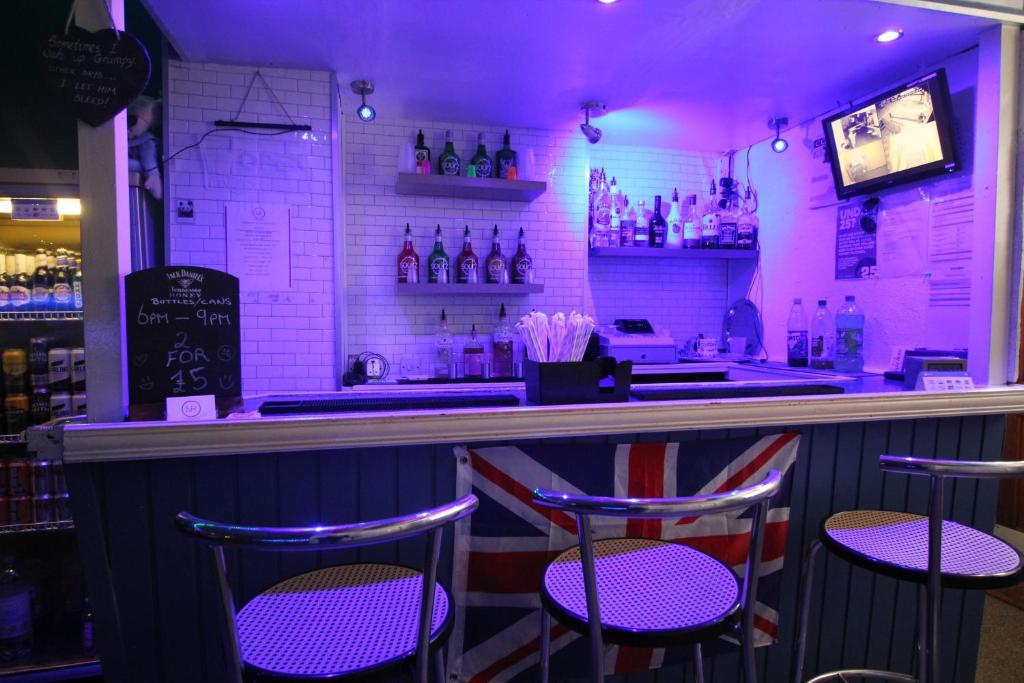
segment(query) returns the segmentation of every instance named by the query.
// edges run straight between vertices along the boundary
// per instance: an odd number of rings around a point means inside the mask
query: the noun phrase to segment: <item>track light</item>
[[[376,116],[376,112],[374,108],[366,103],[366,95],[374,93],[374,86],[370,81],[364,80],[357,80],[350,83],[350,86],[353,92],[361,96],[361,105],[357,108],[356,113],[360,120],[367,123],[373,121]]]
[[[780,136],[781,128],[788,125],[788,117],[775,117],[769,120],[768,126],[775,129],[775,137],[771,142],[771,147],[774,152],[779,153],[785,152],[788,148],[789,144],[787,140]]]
[[[590,125],[589,120],[591,115],[598,117],[604,114],[606,110],[606,106],[602,103],[595,101],[587,101],[582,104],[580,108],[584,111],[585,117],[585,122],[580,125],[580,129],[589,143],[596,144],[601,138],[603,133],[600,129],[594,126]]]

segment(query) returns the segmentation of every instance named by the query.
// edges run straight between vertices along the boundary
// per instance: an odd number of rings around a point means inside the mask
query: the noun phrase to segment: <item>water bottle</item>
[[[795,298],[789,315],[787,327],[787,355],[788,365],[792,367],[808,367],[808,324],[806,315],[800,298]]]
[[[821,299],[815,312],[811,324],[810,364],[815,369],[832,369],[834,365],[833,361],[835,328],[832,317],[827,307],[827,300]]]
[[[846,295],[845,303],[836,313],[836,347],[835,368],[840,371],[847,372],[862,372],[864,367],[863,349],[865,316],[862,309],[857,306],[854,295]]]

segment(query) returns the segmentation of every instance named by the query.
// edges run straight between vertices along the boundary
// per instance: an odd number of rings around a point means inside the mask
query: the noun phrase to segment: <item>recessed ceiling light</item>
[[[597,0],[599,3],[604,4],[612,4],[618,1],[619,0]]]
[[[899,29],[888,29],[878,34],[875,38],[875,42],[880,43],[889,43],[897,40],[903,36],[903,31]]]

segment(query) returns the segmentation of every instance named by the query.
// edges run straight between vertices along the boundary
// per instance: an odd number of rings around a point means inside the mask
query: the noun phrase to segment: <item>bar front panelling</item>
[[[215,597],[206,554],[174,530],[172,517],[183,508],[205,517],[255,524],[335,523],[390,516],[445,502],[454,496],[455,462],[450,445],[428,445],[313,453],[230,456],[69,466],[68,471],[89,585],[96,604],[98,637],[108,681],[221,681],[224,664]],[[779,644],[758,651],[762,682],[788,681],[801,550],[830,512],[862,506],[924,512],[927,493],[919,481],[878,471],[877,455],[887,453],[994,460],[1000,457],[1006,419],[990,416],[791,427],[804,434],[795,470],[789,544],[786,552]],[[909,670],[915,634],[915,587],[855,569],[823,552],[817,566],[805,676],[840,666],[888,666]],[[419,566],[422,545],[414,542],[342,552],[290,554],[260,552],[228,553],[229,573],[240,604],[275,581],[302,571],[343,561],[387,561]],[[983,594],[947,590],[944,611],[944,653],[947,681],[972,681],[983,602]],[[989,530],[994,523],[996,487],[958,480],[948,491],[947,513],[954,519]],[[624,443],[636,441],[705,440],[782,432],[785,428],[745,429],[561,439],[554,443]],[[707,680],[722,683],[739,680],[738,656],[725,653],[706,662]],[[620,677],[625,683],[676,681],[682,672],[667,670]],[[445,542],[441,576],[451,576],[451,536]]]

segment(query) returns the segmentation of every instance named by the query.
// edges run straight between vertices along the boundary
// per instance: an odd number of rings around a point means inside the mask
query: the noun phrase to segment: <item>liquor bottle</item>
[[[495,223],[493,229],[491,250],[485,260],[486,282],[490,284],[507,284],[509,281],[508,262],[501,250],[498,227]]]
[[[725,200],[725,206],[720,215],[719,247],[725,249],[735,249],[737,245],[738,221],[738,211],[735,203],[732,199]]]
[[[424,134],[422,130],[419,130],[416,137],[416,144],[414,150],[416,166],[416,173],[425,174],[430,174],[430,164],[431,158],[429,149],[425,144]]]
[[[637,220],[637,216],[635,208],[630,205],[627,195],[623,195],[623,216],[620,227],[620,239],[618,243],[611,246],[622,246],[633,247]]]
[[[10,311],[15,312],[23,312],[31,309],[31,293],[32,283],[28,270],[27,256],[23,253],[15,253],[14,258],[14,268],[10,269],[10,259],[8,259],[8,268],[14,273],[10,286]]]
[[[661,195],[655,195],[654,212],[649,223],[649,247],[664,248],[666,243],[667,224],[661,213]]]
[[[601,169],[591,169],[588,193],[588,230],[587,234],[591,246],[594,246],[594,241],[597,209],[596,200],[600,187]]]
[[[720,222],[719,209],[716,197],[716,184],[712,181],[710,188],[709,198],[702,221],[701,248],[717,248],[719,245],[720,229]]]
[[[502,303],[499,314],[499,319],[492,336],[492,360],[491,377],[513,377],[514,340],[512,328],[508,320],[504,304]]]
[[[444,249],[441,227],[438,224],[435,231],[435,241],[433,249],[428,258],[428,283],[446,284],[450,282],[450,260]]]
[[[451,176],[458,176],[461,172],[461,161],[454,149],[453,138],[453,134],[451,130],[447,130],[445,134],[445,145],[442,153],[438,159],[438,167],[440,175]]]
[[[491,157],[486,152],[483,133],[479,133],[477,139],[477,148],[475,153],[470,162],[476,169],[476,177],[484,178],[488,178],[492,177],[493,166]]]
[[[83,277],[80,254],[76,254],[71,260],[69,267],[71,271],[72,299],[72,306],[75,311],[81,311],[84,305],[82,281]]]
[[[449,378],[451,375],[450,371],[451,361],[451,354],[453,343],[452,337],[448,327],[446,312],[442,308],[439,324],[435,334],[435,345],[434,376],[440,378]]]
[[[665,239],[665,246],[669,248],[681,248],[683,245],[683,218],[680,209],[678,191],[674,188],[673,190],[672,201],[669,213],[666,219],[667,223],[667,231]]]
[[[13,556],[7,555],[4,559],[4,568],[0,576],[0,661],[9,662],[20,660],[30,655],[33,644],[31,589],[30,585],[22,579],[15,569]]]
[[[397,262],[397,277],[399,283],[418,283],[420,261],[418,255],[415,251],[413,245],[413,239],[410,224],[406,223],[403,248],[398,257]],[[56,296],[56,284],[55,282],[55,298]]]
[[[10,308],[10,289],[11,279],[7,269],[7,250],[0,250],[0,312],[7,312]]]
[[[611,216],[611,195],[610,188],[602,171],[599,188],[595,201],[595,221],[592,247],[596,246],[600,247],[609,245],[609,239]]]
[[[47,311],[52,309],[52,297],[53,277],[48,265],[48,257],[45,249],[39,248],[36,253],[35,261],[36,265],[32,278],[31,299],[31,309],[38,311]]]
[[[835,369],[844,372],[862,372],[864,368],[864,357],[863,353],[865,316],[863,310],[856,304],[854,295],[846,295],[845,303],[836,313],[836,340]]]
[[[648,247],[650,242],[650,231],[648,219],[646,218],[645,201],[640,199],[637,211],[633,245],[637,247]]]
[[[834,337],[835,329],[832,317],[827,307],[827,300],[823,299],[818,301],[818,306],[811,323],[810,363],[813,368],[822,369],[832,369],[834,365],[833,355],[834,351]]]
[[[504,179],[509,179],[513,180],[518,178],[518,174],[517,153],[510,148],[510,138],[509,131],[506,130],[503,137],[503,147],[495,154],[495,161],[497,173],[497,177]]]
[[[701,229],[702,221],[697,208],[697,195],[689,195],[687,198],[688,213],[683,225],[683,247],[689,249],[696,249],[701,247]]]
[[[790,367],[808,367],[808,327],[807,318],[800,298],[794,298],[787,324],[787,362]]]
[[[511,263],[511,278],[513,284],[529,284],[533,283],[534,272],[532,258],[527,254],[525,244],[525,234],[523,228],[520,226],[518,237],[518,247]]]
[[[759,220],[756,215],[754,203],[750,188],[747,186],[742,211],[737,222],[737,248],[749,250],[756,248],[757,233],[759,226]]]
[[[71,279],[72,274],[69,267],[67,250],[57,249],[56,266],[53,276],[53,308],[57,311],[71,311],[73,304],[73,295]]]
[[[456,259],[456,281],[461,284],[477,284],[479,281],[479,261],[472,248],[470,230],[467,224],[464,231],[463,247]]]
[[[472,324],[470,336],[463,348],[463,377],[483,378],[484,349],[483,344],[478,340],[475,324]]]
[[[613,177],[610,187],[610,218],[608,246],[613,246],[619,244],[621,237],[622,203],[622,195],[617,185],[615,177]]]

